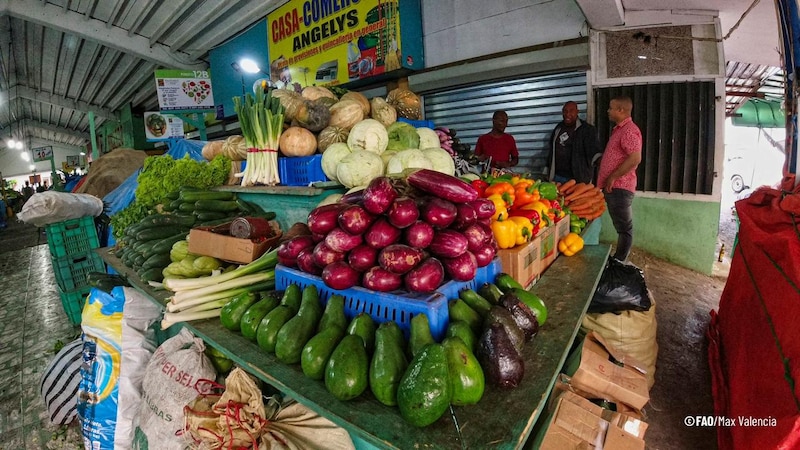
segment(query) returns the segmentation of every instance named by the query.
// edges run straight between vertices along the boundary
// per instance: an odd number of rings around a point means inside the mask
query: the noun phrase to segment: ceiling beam
[[[244,6],[224,19],[217,27],[214,27],[215,32],[207,30],[199,37],[194,45],[198,49],[190,52],[189,57],[192,59],[197,59],[204,55],[208,49],[220,44],[226,39],[230,37],[230,30],[244,30],[255,23],[265,19],[266,12],[271,11],[281,4],[283,0],[269,0],[265,2],[246,2]]]
[[[28,129],[37,129],[56,133],[81,139],[88,141],[90,138],[89,133],[87,133],[60,127],[56,125],[51,124],[32,119],[26,119],[19,120],[12,122],[5,127],[12,130],[18,124],[23,130]]]
[[[17,98],[22,98],[38,102],[52,105],[84,113],[91,111],[97,115],[112,120],[119,120],[119,115],[108,109],[104,108],[84,102],[69,99],[42,91],[37,91],[28,87],[18,85],[11,88],[8,95],[7,100],[9,102]]]
[[[138,35],[128,36],[127,30],[117,27],[108,27],[106,22],[91,18],[87,20],[85,15],[71,10],[66,11],[62,8],[51,3],[46,3],[39,7],[32,8],[26,0],[0,0],[0,16],[7,14],[11,16],[93,41],[122,52],[131,54],[168,68],[196,70],[208,68],[206,64],[200,61],[188,61],[188,55],[171,52],[169,47],[162,44],[156,44],[151,46],[148,38]]]

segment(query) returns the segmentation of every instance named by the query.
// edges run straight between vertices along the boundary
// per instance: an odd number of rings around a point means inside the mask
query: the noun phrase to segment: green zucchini
[[[173,236],[177,233],[185,229],[187,227],[165,226],[161,226],[159,227],[147,228],[137,233],[136,238],[139,241],[161,240]]]
[[[186,213],[190,213],[194,211],[195,207],[194,203],[188,202],[183,202],[178,206],[178,211]]]
[[[238,206],[240,211],[244,212],[246,214],[252,214],[257,212],[255,206],[252,204],[240,198],[236,198],[235,202],[236,202]]]
[[[149,281],[160,282],[163,280],[163,268],[158,267],[154,267],[149,269],[143,270],[140,275],[141,280],[145,282],[151,282]]]
[[[181,200],[177,199],[170,202],[169,205],[170,211],[178,211],[180,207],[181,204],[186,203]]]
[[[234,199],[235,197],[233,192],[223,191],[182,191],[180,194],[180,199],[185,202],[195,202],[201,200],[212,200],[229,201]]]
[[[226,212],[215,211],[195,210],[194,215],[199,222],[206,222],[208,221],[225,219],[230,220],[233,218],[230,213]]]
[[[154,253],[148,257],[142,264],[142,269],[146,270],[153,268],[159,268],[160,271],[167,266],[171,261],[169,253],[163,254]]]
[[[175,242],[182,240],[187,236],[188,232],[181,232],[174,235],[160,240],[152,247],[151,252],[158,254],[168,254]]]
[[[199,200],[194,203],[194,210],[216,211],[225,212],[233,212],[238,210],[239,208],[238,204],[234,201],[218,200]]]
[[[180,191],[178,190],[170,192],[165,197],[171,201],[177,200],[178,199],[180,195]]]

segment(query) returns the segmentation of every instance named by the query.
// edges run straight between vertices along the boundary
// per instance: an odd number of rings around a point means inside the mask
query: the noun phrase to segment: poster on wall
[[[171,110],[175,111],[180,110],[194,111],[201,110],[215,110],[211,81],[209,71],[173,70],[155,70],[155,77],[159,107],[163,111]]]
[[[159,112],[145,112],[144,117],[145,133],[147,141],[154,141],[165,140],[171,138],[184,138],[184,131],[183,120],[171,114],[163,114]]]
[[[37,162],[49,160],[53,157],[53,151],[52,146],[47,146],[43,147],[34,148],[31,150],[33,154],[33,162]]]
[[[270,57],[270,79],[280,87],[293,84],[295,88],[313,85],[328,86],[342,84],[379,75],[402,68],[422,69],[421,39],[406,39],[401,34],[401,20],[417,25],[421,24],[417,5],[417,14],[408,13],[398,0],[322,1],[303,1],[293,0],[267,15],[268,50]],[[420,26],[409,28],[421,30]]]

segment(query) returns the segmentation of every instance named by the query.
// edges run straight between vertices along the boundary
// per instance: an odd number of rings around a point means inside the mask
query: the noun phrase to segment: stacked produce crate
[[[75,325],[80,324],[83,303],[91,288],[87,280],[87,274],[91,272],[105,272],[105,267],[103,261],[93,250],[99,247],[99,241],[93,217],[87,216],[80,218],[47,225],[46,230],[53,268],[58,285],[63,307],[71,323]]]

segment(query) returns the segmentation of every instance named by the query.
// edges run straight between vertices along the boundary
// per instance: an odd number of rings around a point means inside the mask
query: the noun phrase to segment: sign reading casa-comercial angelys
[[[419,4],[417,0],[408,1],[417,7],[407,14],[405,5],[401,6],[399,0],[307,0],[289,2],[268,15],[268,44],[271,80],[280,86],[289,84],[302,87],[313,85],[336,85],[381,74],[402,68],[422,68],[421,45],[410,45],[406,49],[406,39],[401,37],[401,18],[404,23],[402,30],[415,27],[421,29],[419,17]],[[410,39],[413,44],[418,40]]]

